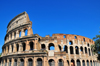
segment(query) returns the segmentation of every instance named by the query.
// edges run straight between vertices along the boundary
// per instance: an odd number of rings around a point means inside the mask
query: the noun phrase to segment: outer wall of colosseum
[[[93,53],[93,51],[91,47],[94,43],[94,41],[86,37],[78,35],[66,34],[53,34],[51,38],[49,35],[42,37],[37,34],[33,34],[32,26],[32,22],[30,21],[27,13],[25,12],[22,13],[14,17],[9,23],[7,27],[7,32],[5,38],[5,42],[3,46],[2,47],[2,55],[0,59],[0,66],[99,66],[99,63],[97,59],[97,55]]]

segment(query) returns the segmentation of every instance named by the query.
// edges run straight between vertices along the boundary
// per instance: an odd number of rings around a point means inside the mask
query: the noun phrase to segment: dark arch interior
[[[40,58],[38,58],[37,61],[42,61],[42,59]]]
[[[50,59],[49,62],[54,62],[54,60],[52,59]]]
[[[65,50],[67,54],[68,53],[68,49],[67,46],[64,46],[64,52]]]
[[[70,54],[73,54],[73,48],[74,47],[70,46]]]
[[[87,53],[87,48],[85,46],[85,53]]]
[[[19,50],[19,45],[17,43],[16,47],[17,45],[17,53]]]
[[[88,49],[89,53],[89,56],[91,56],[90,49]]]
[[[29,30],[25,29],[25,36],[27,36],[28,31]]]
[[[33,42],[30,42],[30,50],[33,50]]]
[[[68,66],[69,66],[69,61],[67,59]]]
[[[89,43],[87,45],[89,48]]]
[[[61,51],[61,47],[62,46],[58,45],[60,51]]]
[[[14,61],[17,62],[16,58]]]
[[[23,50],[24,52],[26,48],[26,44],[25,43],[21,44],[23,45]]]
[[[80,50],[83,54],[83,47],[80,47]]]
[[[19,61],[24,62],[24,60],[22,59]]]
[[[48,48],[50,49],[48,50],[55,50],[54,44],[52,43],[50,43]]]
[[[75,66],[75,63],[73,59],[71,60],[72,66]]]
[[[28,59],[28,61],[32,61],[32,59]]]
[[[42,43],[41,48],[45,50],[46,48],[44,43],[43,45]]]
[[[76,38],[78,37],[74,36],[75,39],[78,39]]]
[[[76,48],[76,54],[79,54],[79,49],[76,45],[75,50]]]

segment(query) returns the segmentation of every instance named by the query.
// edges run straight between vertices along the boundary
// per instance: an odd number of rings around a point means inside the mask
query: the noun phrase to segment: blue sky
[[[7,26],[7,25],[11,19],[15,17],[17,15],[25,11],[29,14],[30,19],[33,23],[32,27],[33,29],[33,33],[36,34],[36,33],[44,37],[45,35],[49,35],[52,36],[52,34],[56,33],[73,34],[81,35],[92,39],[95,35],[99,34],[100,28],[100,0],[5,0],[0,0],[0,53],[2,50],[2,46],[4,43],[4,38],[6,34]]]

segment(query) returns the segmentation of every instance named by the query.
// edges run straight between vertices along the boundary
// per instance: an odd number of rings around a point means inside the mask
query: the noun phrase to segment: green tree
[[[95,44],[90,47],[92,48],[94,55],[95,53],[98,54],[98,60],[100,60],[100,35],[95,35],[97,36],[92,39],[95,41]]]

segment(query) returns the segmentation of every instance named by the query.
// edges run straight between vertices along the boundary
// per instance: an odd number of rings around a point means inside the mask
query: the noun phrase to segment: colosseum
[[[93,40],[83,36],[70,34],[53,34],[51,38],[49,35],[47,35],[44,37],[42,37],[37,34],[33,34],[32,26],[32,22],[31,22],[27,13],[25,12],[23,12],[13,18],[9,23],[7,27],[7,32],[4,39],[5,39],[4,45],[2,47],[2,54],[0,58],[0,66],[100,66],[100,64],[97,59],[97,55],[93,53],[93,51],[91,47],[94,43],[94,41]]]

